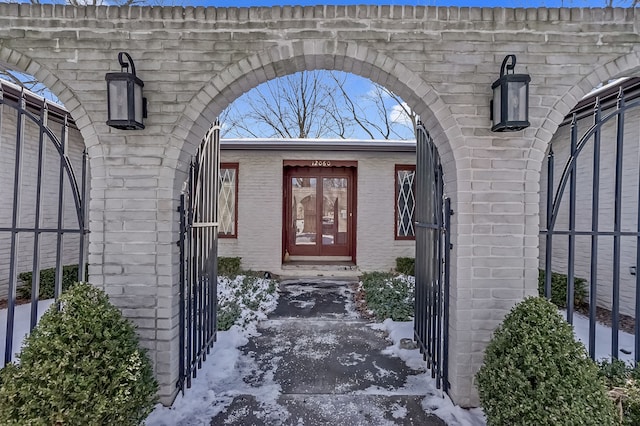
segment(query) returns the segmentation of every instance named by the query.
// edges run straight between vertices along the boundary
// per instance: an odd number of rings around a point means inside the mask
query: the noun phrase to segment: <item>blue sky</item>
[[[508,2],[501,0],[419,0],[412,2],[397,0],[383,0],[385,1],[373,0],[366,1],[358,0],[330,0],[326,1],[318,0],[185,0],[184,4],[194,6],[237,7],[263,6],[286,5],[295,5],[310,6],[322,4],[335,5],[372,4],[397,5],[442,6],[491,7],[599,7],[605,4],[605,0],[528,0],[515,0]]]

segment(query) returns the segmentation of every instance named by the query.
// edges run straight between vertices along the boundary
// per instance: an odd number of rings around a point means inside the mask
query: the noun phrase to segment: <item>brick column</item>
[[[451,297],[449,377],[451,385],[450,397],[458,404],[471,407],[480,405],[474,377],[483,362],[485,349],[495,329],[513,306],[525,297],[537,293],[538,214],[537,193],[538,172],[529,169],[527,141],[523,131],[518,133],[497,135],[494,139],[466,140],[465,145],[475,147],[469,151],[471,159],[458,159],[458,164],[469,164],[468,169],[458,169],[458,175],[467,177],[457,182],[458,191],[454,218],[454,249],[452,254],[456,267],[451,272]]]
[[[178,250],[175,243],[178,225],[175,210],[177,203],[173,195],[174,170],[167,166],[165,148],[159,141],[166,141],[166,137],[127,132],[126,143],[109,144],[114,135],[103,135],[100,139],[104,144],[105,158],[93,158],[91,165],[95,172],[91,188],[89,270],[91,282],[105,290],[113,304],[136,325],[142,346],[148,349],[160,387],[159,394],[161,403],[170,404],[176,395],[175,383],[178,377]],[[98,172],[104,165],[109,165],[105,173]]]

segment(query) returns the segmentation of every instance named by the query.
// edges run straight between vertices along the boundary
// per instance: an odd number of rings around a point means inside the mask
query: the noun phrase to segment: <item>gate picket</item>
[[[15,349],[13,342],[17,326],[16,311],[19,276],[22,272],[31,272],[31,303],[28,330],[33,330],[39,317],[38,306],[40,291],[40,274],[45,253],[41,252],[46,235],[55,237],[54,259],[55,277],[54,294],[57,299],[62,291],[63,265],[68,254],[77,252],[78,266],[77,281],[86,280],[86,237],[88,233],[86,215],[87,150],[81,152],[80,176],[76,175],[70,156],[69,141],[69,130],[75,127],[66,110],[28,91],[5,82],[0,82],[0,145],[6,148],[2,155],[10,157],[12,164],[4,175],[5,179],[12,174],[12,182],[2,182],[3,188],[13,188],[4,193],[9,200],[7,206],[13,207],[10,220],[5,222],[8,226],[0,226],[0,241],[8,248],[8,265],[0,265],[1,272],[8,270],[8,277],[2,276],[2,282],[8,284],[7,315],[4,348],[4,365],[12,361]],[[19,259],[25,260],[31,258],[31,269],[26,271],[19,264]],[[75,215],[72,219],[64,216],[73,209]],[[77,241],[64,237],[69,235],[78,235]],[[54,159],[46,159],[49,151],[53,151]],[[46,212],[49,221],[43,220]],[[50,179],[54,173],[56,178]]]
[[[449,389],[448,374],[449,262],[450,238],[449,234],[451,210],[449,198],[444,198],[444,186],[442,169],[438,151],[423,125],[419,123],[417,127],[416,208],[415,306],[414,323],[414,336],[432,374],[436,381],[437,388],[445,392]]]
[[[619,336],[621,313],[621,261],[625,250],[635,250],[636,269],[640,263],[640,175],[637,160],[634,169],[626,170],[623,166],[626,150],[632,148],[638,156],[638,135],[625,127],[625,115],[640,105],[638,98],[638,82],[630,78],[628,88],[623,84],[614,92],[603,91],[591,100],[587,99],[574,110],[570,123],[570,148],[561,175],[556,179],[557,151],[563,147],[560,140],[550,146],[547,156],[546,177],[546,206],[540,212],[547,217],[541,220],[541,241],[544,245],[544,296],[550,300],[552,293],[552,273],[566,274],[566,320],[572,325],[574,321],[574,298],[578,264],[581,268],[582,278],[588,282],[589,338],[586,344],[590,358],[596,359],[596,337],[597,310],[600,306],[609,309],[612,332],[609,352],[615,360],[620,354]],[[628,283],[626,292],[635,294],[635,319],[640,315],[640,275],[634,269],[635,277],[633,287]],[[640,359],[640,322],[635,320],[635,363]],[[623,215],[623,200],[633,200],[635,212],[628,211]],[[580,119],[592,118],[585,131],[580,128]],[[566,238],[567,248],[562,247],[556,240]],[[576,238],[588,242],[577,248]],[[599,254],[608,256],[610,246],[611,260],[599,258]],[[591,105],[593,110],[590,116],[583,112]],[[623,178],[627,178],[627,189],[623,192]],[[635,135],[634,140],[625,139],[626,134]],[[577,257],[583,253],[589,253],[578,262]],[[623,239],[628,242],[624,249],[620,246]],[[637,112],[631,117],[637,121]],[[568,208],[563,206],[563,200],[568,204]],[[632,175],[636,179],[628,181]]]
[[[182,392],[191,387],[191,379],[197,377],[197,371],[205,360],[216,338],[217,323],[216,319],[217,301],[217,250],[218,228],[217,216],[220,126],[217,121],[208,131],[190,165],[189,176],[180,199],[180,239],[178,243],[180,248],[180,335],[179,378],[176,385]]]

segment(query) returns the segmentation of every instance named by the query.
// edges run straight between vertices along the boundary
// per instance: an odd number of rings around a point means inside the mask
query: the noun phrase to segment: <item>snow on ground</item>
[[[249,338],[257,333],[256,322],[265,318],[277,306],[277,293],[261,300],[258,312],[250,310],[242,303],[241,322],[244,326],[234,326],[228,331],[220,332],[211,353],[184,396],[179,394],[172,407],[157,406],[146,421],[147,426],[208,425],[211,418],[226,408],[239,393],[253,395],[271,415],[277,416],[282,408],[277,403],[281,387],[271,378],[265,377],[265,385],[254,387],[242,380],[258,368],[256,360],[251,356],[243,354],[239,348],[246,344]],[[371,387],[362,393],[381,394],[398,392],[417,395],[428,393],[433,394],[422,401],[423,408],[441,418],[450,426],[474,426],[485,425],[485,419],[481,409],[466,410],[454,405],[447,395],[437,389],[429,371],[412,377],[402,388],[392,391]],[[397,322],[387,319],[383,323],[372,324],[372,328],[387,331],[392,344],[384,350],[384,354],[401,358],[411,369],[424,370],[425,364],[418,349],[409,350],[400,348],[400,339],[413,337],[413,322]],[[29,329],[30,304],[16,306],[16,312],[13,344],[14,352],[18,352]],[[596,359],[609,357],[611,349],[611,329],[598,323],[596,329]],[[628,362],[633,362],[634,336],[624,332],[619,332],[620,347],[631,354],[620,352],[619,357]],[[574,314],[574,331],[577,338],[586,344],[588,340],[588,318],[580,314]],[[219,300],[227,300],[233,297],[241,281],[222,280],[218,284]],[[7,310],[3,308],[0,312],[0,353],[4,353],[7,317]],[[52,303],[52,299],[39,301],[38,312],[40,317]],[[256,288],[264,290],[268,284],[268,280],[258,280]],[[348,316],[358,316],[353,305],[348,305]],[[402,417],[404,408],[399,406],[394,416]],[[353,359],[340,362],[357,362],[359,355],[353,353]],[[559,311],[565,318],[567,312]]]
[[[254,324],[244,329],[236,326],[226,332],[219,332],[217,341],[210,356],[185,396],[179,395],[171,408],[158,405],[147,421],[147,426],[194,425],[207,425],[210,419],[226,408],[237,394],[254,395],[268,411],[276,414],[283,408],[278,406],[277,401],[281,387],[271,379],[267,378],[265,386],[253,387],[242,380],[258,368],[256,361],[250,356],[242,354],[239,348],[247,343],[249,338],[256,333]],[[422,405],[425,411],[434,413],[450,426],[482,426],[487,423],[481,408],[468,410],[453,404],[448,396],[436,388],[435,381],[431,377],[430,372],[425,370],[422,374],[412,376],[403,387],[393,390],[387,390],[373,386],[360,393],[381,395],[399,393],[407,395],[416,395],[433,394],[422,401]],[[425,364],[418,349],[401,349],[399,340],[413,337],[413,322],[395,322],[388,319],[381,323],[371,325],[372,328],[385,331],[393,343],[382,352],[402,359],[410,369],[424,370]],[[596,332],[597,340],[597,359],[607,357],[610,352],[611,329],[598,323]],[[575,337],[584,342],[588,340],[588,318],[577,313],[574,318]],[[620,348],[633,351],[634,336],[620,331]],[[621,358],[628,361],[633,360],[633,353],[629,355],[621,353]],[[394,416],[402,417],[404,408],[399,406]],[[339,360],[343,362],[357,362],[358,354],[353,354],[354,360]],[[272,301],[269,309],[274,309],[276,301]],[[235,389],[231,394],[227,389]],[[300,289],[301,294],[306,289]]]
[[[596,323],[596,350],[595,357],[597,361],[605,358],[611,358],[611,346],[612,332],[611,328],[600,323]],[[619,343],[619,349],[626,351],[625,352],[619,351],[618,358],[626,362],[630,363],[634,361],[635,336],[620,330],[618,335]],[[589,334],[589,317],[575,312],[573,323],[575,336],[580,341],[588,348]],[[562,317],[566,319],[566,311],[560,310]]]
[[[211,419],[230,405],[236,395],[253,395],[261,404],[263,410],[275,419],[288,417],[277,401],[282,388],[273,380],[273,371],[265,371],[264,384],[256,388],[243,379],[250,376],[258,367],[256,360],[252,355],[243,354],[239,348],[247,343],[249,338],[256,333],[254,326],[244,329],[235,326],[226,332],[219,332],[217,341],[211,354],[194,380],[192,388],[186,391],[186,396],[179,395],[171,408],[158,405],[146,421],[147,426],[194,425],[208,425]],[[436,389],[435,383],[426,369],[419,350],[408,350],[399,348],[400,339],[413,337],[413,322],[396,322],[388,320],[380,324],[373,324],[372,328],[386,331],[392,343],[383,353],[390,356],[399,357],[412,369],[424,370],[424,373],[410,377],[407,383],[399,389],[389,390],[373,386],[361,393],[379,395],[417,395],[434,394],[423,400],[422,405],[427,412],[432,412],[444,420],[450,426],[481,426],[486,424],[481,409],[466,410],[454,405],[447,395]],[[406,408],[398,406],[393,417],[400,418],[405,415]],[[350,304],[347,308],[347,317],[356,313],[354,306]],[[353,354],[353,359],[338,361],[349,362],[357,362],[361,354]],[[379,376],[391,373],[380,368]],[[327,342],[334,343],[332,336],[325,336]]]
[[[159,404],[146,420],[146,426],[203,425],[209,425],[212,418],[231,404],[235,396],[241,394],[255,395],[258,400],[268,405],[276,405],[276,400],[280,392],[279,386],[273,382],[260,387],[254,387],[244,382],[243,378],[249,375],[257,366],[254,359],[242,354],[239,348],[247,343],[251,333],[247,330],[234,325],[230,330],[218,333],[218,339],[197,377],[192,382],[192,387],[186,390],[185,395],[179,394],[171,407],[164,407]],[[234,389],[234,393],[226,392],[227,389]]]
[[[218,307],[232,303],[237,304],[240,309],[240,314],[236,324],[238,324],[243,328],[247,328],[249,332],[255,332],[256,322],[267,318],[267,314],[276,308],[278,297],[276,281],[260,278],[254,278],[246,281],[247,276],[239,275],[232,279],[223,276],[218,277],[217,286]],[[270,293],[272,285],[274,290]]]
[[[31,303],[20,305],[15,307],[12,350],[13,354],[13,360],[16,359],[15,354],[20,352],[24,339],[29,332],[30,325]],[[0,314],[0,355],[4,358],[6,344],[7,324],[7,309],[1,309]],[[53,303],[54,299],[49,299],[47,300],[42,300],[38,302],[38,320],[42,315],[49,307]]]
[[[404,394],[423,394],[428,393],[433,395],[425,398],[422,402],[423,409],[438,416],[450,426],[481,426],[487,424],[481,409],[475,409],[467,410],[453,404],[449,397],[436,387],[435,379],[432,380],[430,370],[419,375],[411,376],[405,386],[397,390]],[[418,370],[424,369],[425,365],[422,355],[418,349],[402,349],[399,342],[404,338],[413,339],[413,321],[403,322],[398,322],[388,319],[381,323],[372,325],[373,328],[387,332],[392,345],[386,348],[383,353],[401,358],[410,368]],[[380,389],[373,387],[366,392],[380,394]]]
[[[225,277],[219,277],[217,293],[219,302],[223,303],[232,299],[239,303],[241,309],[239,325],[234,325],[227,331],[218,331],[217,340],[201,369],[197,371],[197,377],[192,380],[192,387],[183,394],[179,394],[171,407],[164,407],[159,403],[146,420],[146,426],[209,425],[212,418],[229,406],[236,395],[244,394],[253,395],[263,406],[272,407],[277,415],[277,399],[280,393],[280,387],[271,379],[265,379],[265,384],[260,387],[254,387],[242,380],[258,368],[255,358],[242,354],[239,348],[247,344],[249,338],[257,333],[256,327],[257,321],[266,319],[268,313],[277,307],[278,292],[270,294],[266,291],[271,281],[264,279],[257,279],[251,293],[245,297],[238,297],[238,291],[242,284],[243,275],[231,280]],[[249,309],[246,304],[259,299],[259,307],[255,310]],[[232,392],[226,391],[233,388]]]

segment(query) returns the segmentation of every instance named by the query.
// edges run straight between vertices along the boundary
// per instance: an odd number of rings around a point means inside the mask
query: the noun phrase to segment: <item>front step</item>
[[[287,278],[330,277],[351,278],[355,278],[359,277],[361,273],[357,265],[352,262],[334,262],[328,263],[324,262],[302,261],[290,261],[292,262],[283,263],[281,267],[282,272],[280,277]]]

